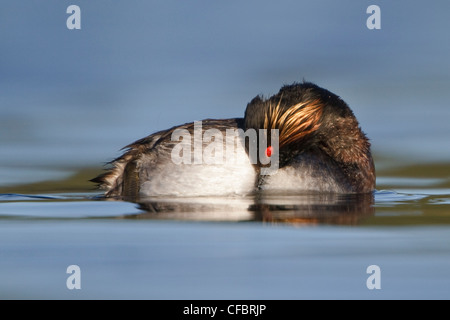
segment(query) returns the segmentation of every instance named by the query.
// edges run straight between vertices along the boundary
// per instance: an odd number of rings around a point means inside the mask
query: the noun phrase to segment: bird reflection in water
[[[127,199],[137,203],[143,212],[139,214],[121,216],[123,218],[169,220],[192,221],[221,221],[238,222],[251,221],[276,224],[311,225],[329,224],[338,225],[358,225],[364,220],[374,215],[374,193],[357,194],[315,193],[291,194],[283,194],[271,192],[259,192],[251,196],[241,197],[211,197],[179,198],[165,198],[157,197],[153,198]]]

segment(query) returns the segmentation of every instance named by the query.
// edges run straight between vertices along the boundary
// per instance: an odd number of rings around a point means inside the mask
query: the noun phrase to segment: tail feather
[[[157,133],[136,141],[122,149],[126,150],[121,156],[108,163],[107,171],[90,180],[92,182],[97,184],[99,189],[105,190],[105,196],[110,197],[125,195],[124,190],[128,187],[124,185],[126,172],[136,167],[132,165],[136,159],[138,159],[141,154],[153,148],[161,137],[161,133]]]

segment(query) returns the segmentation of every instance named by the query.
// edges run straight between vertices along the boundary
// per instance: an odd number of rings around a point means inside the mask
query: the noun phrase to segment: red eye
[[[268,147],[267,147],[266,151],[266,155],[267,157],[271,157],[272,153],[273,150],[271,146],[270,146]]]

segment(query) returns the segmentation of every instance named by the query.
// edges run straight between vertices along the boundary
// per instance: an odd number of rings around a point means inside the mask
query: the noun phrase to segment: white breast
[[[195,164],[193,160],[191,164],[181,163],[177,164],[168,156],[158,156],[151,158],[144,158],[138,165],[141,182],[140,187],[140,196],[165,196],[169,195],[178,196],[199,196],[244,195],[248,194],[255,190],[256,172],[250,161],[244,148],[242,146],[235,148],[234,159],[226,159],[218,164],[209,164],[203,161],[199,164]]]

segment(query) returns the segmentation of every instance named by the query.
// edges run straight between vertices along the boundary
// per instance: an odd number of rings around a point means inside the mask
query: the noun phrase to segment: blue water
[[[394,1],[361,2],[237,1],[93,1],[3,1],[0,7],[0,246],[0,297],[26,299],[52,298],[247,299],[361,298],[366,299],[449,299],[450,231],[450,175],[433,170],[450,164],[450,107],[450,80],[449,1]],[[273,196],[256,201],[252,198],[160,199],[147,208],[125,201],[103,201],[90,186],[72,193],[64,186],[47,192],[40,182],[65,180],[81,170],[98,168],[119,155],[122,147],[153,132],[183,123],[208,118],[242,117],[247,103],[258,94],[269,95],[276,93],[282,85],[305,79],[316,83],[341,96],[349,104],[372,143],[378,175],[373,202],[315,196]],[[67,8],[71,3],[81,7],[81,30],[66,29]],[[368,30],[366,8],[373,3],[381,7],[381,30]],[[81,268],[81,290],[68,290],[66,267],[75,264]],[[381,290],[368,290],[366,267],[377,264],[381,271]],[[171,209],[161,214],[147,212],[154,207]],[[408,172],[400,171],[414,164]]]
[[[425,299],[448,299],[450,281],[448,277],[449,257],[448,228],[368,228],[356,229],[347,227],[293,228],[281,226],[271,227],[252,224],[194,223],[183,223],[171,221],[94,221],[85,220],[66,222],[59,221],[25,223],[18,221],[3,221],[1,227],[2,253],[0,278],[3,298],[65,298],[69,299],[88,298],[123,299]],[[68,290],[66,286],[66,268],[74,263],[81,268],[81,290]],[[368,276],[366,270],[369,265],[378,265],[381,270],[381,289],[368,290],[366,283]],[[438,243],[428,238],[431,233],[444,241]],[[418,252],[422,252],[422,258],[418,260]]]
[[[129,202],[100,200],[97,193],[46,195],[1,195],[0,200],[0,284],[0,297],[10,299],[319,299],[450,299],[448,269],[450,265],[450,238],[448,223],[407,225],[371,224],[371,219],[395,219],[398,215],[407,217],[421,216],[426,207],[449,207],[450,192],[448,188],[441,196],[443,204],[429,195],[379,191],[375,193],[375,211],[373,215],[358,211],[348,219],[344,211],[298,210],[305,201],[297,197],[273,197],[265,202],[279,205],[263,220],[256,219],[254,210],[249,211],[250,198],[171,199],[176,203],[203,205],[203,210],[170,210],[162,214],[150,213]],[[81,289],[68,290],[66,267],[77,264],[81,271],[80,281]],[[368,289],[366,282],[370,275],[366,270],[371,264],[380,267],[380,289]],[[407,204],[410,209],[406,212],[396,212],[395,208]],[[413,212],[411,206],[418,201],[426,202]],[[320,199],[308,198],[310,204]],[[298,206],[296,211],[291,208],[293,204]]]

